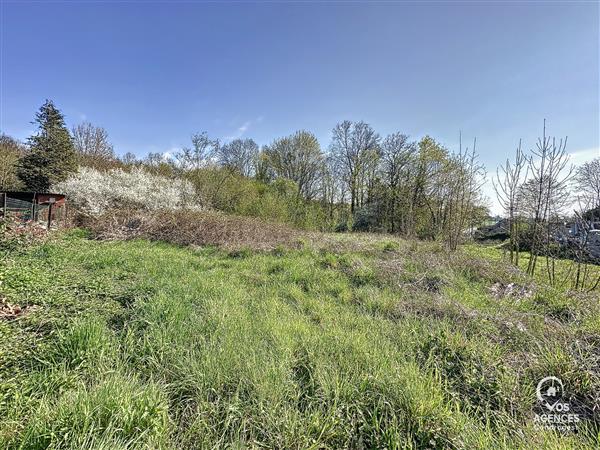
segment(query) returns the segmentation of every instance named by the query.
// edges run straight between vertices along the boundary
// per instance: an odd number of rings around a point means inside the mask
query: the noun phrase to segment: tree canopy
[[[48,191],[53,184],[63,181],[77,169],[77,158],[72,139],[65,124],[63,116],[51,100],[47,100],[36,114],[34,124],[38,124],[38,132],[28,139],[29,149],[18,162],[17,175],[27,189],[34,191]]]

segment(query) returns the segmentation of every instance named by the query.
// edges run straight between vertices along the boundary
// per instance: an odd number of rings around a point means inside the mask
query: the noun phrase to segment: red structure
[[[0,192],[0,216],[3,217],[13,216],[22,221],[26,222],[30,221],[46,223],[49,229],[52,224],[52,222],[66,217],[66,197],[62,194],[38,192],[8,191]]]

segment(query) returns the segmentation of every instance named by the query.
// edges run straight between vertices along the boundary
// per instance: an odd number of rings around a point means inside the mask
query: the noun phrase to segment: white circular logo
[[[544,404],[548,409],[553,410],[555,406],[562,396],[564,391],[564,387],[562,382],[558,377],[550,376],[542,379],[537,386],[536,393],[538,400]]]

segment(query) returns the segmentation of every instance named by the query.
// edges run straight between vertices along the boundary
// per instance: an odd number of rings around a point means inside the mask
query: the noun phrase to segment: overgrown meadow
[[[4,247],[0,271],[2,306],[19,304],[19,312],[0,318],[0,448],[16,449],[223,448],[598,448],[598,417],[600,309],[597,294],[575,293],[548,286],[503,262],[495,248],[467,247],[449,254],[439,244],[407,241],[372,235],[302,235],[296,244],[258,250],[243,246],[227,250],[209,246],[183,247],[141,239],[99,242],[80,230],[57,233],[39,242]],[[548,374],[562,378],[572,406],[584,417],[575,433],[535,430],[532,418],[537,409],[535,384]]]

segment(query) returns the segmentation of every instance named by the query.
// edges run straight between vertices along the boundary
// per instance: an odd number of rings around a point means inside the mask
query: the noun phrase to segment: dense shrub
[[[375,204],[370,204],[362,207],[358,209],[355,213],[354,218],[354,222],[352,226],[352,231],[359,231],[363,232],[370,231],[378,231],[378,213],[377,208]]]
[[[77,173],[65,181],[54,186],[52,190],[66,194],[70,202],[87,214],[97,215],[103,213],[112,208],[123,208],[130,207],[148,210],[167,209],[198,208],[197,198],[191,182],[179,179],[173,179],[151,174],[139,168],[135,168],[128,172],[118,169],[102,172],[91,168],[81,167]]]
[[[298,186],[293,181],[284,179],[277,179],[270,183],[266,183],[257,179],[245,177],[236,172],[227,169],[215,167],[204,167],[185,174],[185,178],[192,182],[200,199],[205,207],[237,215],[248,216],[290,225],[300,228],[312,230],[331,230],[338,219],[336,211],[329,214],[321,202],[306,200],[299,193]]]
[[[300,234],[287,226],[264,222],[258,219],[229,215],[212,211],[195,211],[189,210],[171,211],[165,210],[155,211],[150,214],[137,210],[130,211],[115,210],[89,220],[84,221],[83,225],[89,228],[96,237],[102,239],[125,239],[142,238],[182,245],[215,245],[230,249],[274,249],[281,245],[290,246],[298,246]]]

